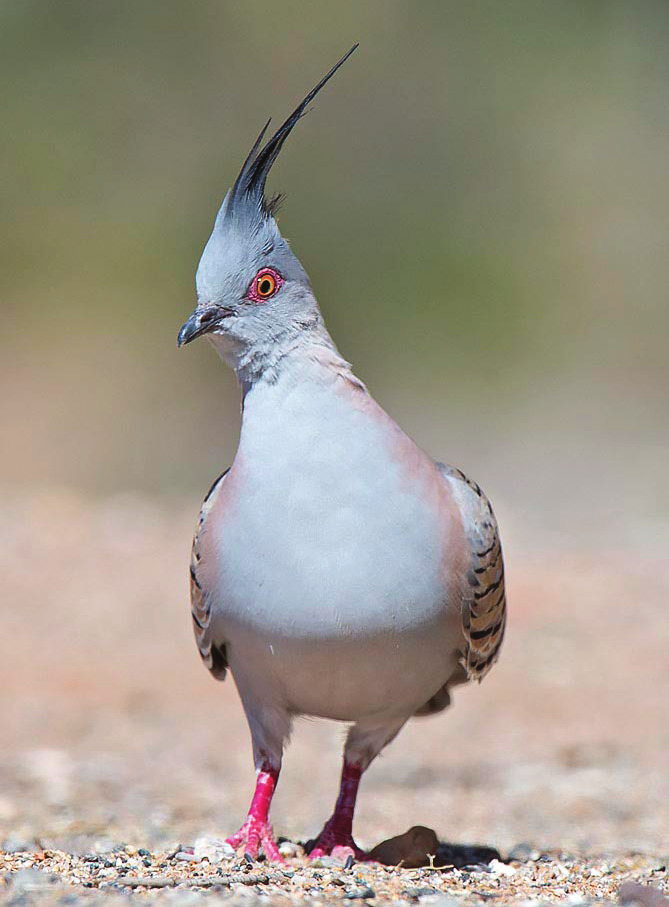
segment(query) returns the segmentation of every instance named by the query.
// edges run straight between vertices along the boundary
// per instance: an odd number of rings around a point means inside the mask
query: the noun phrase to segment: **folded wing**
[[[482,680],[498,658],[504,635],[506,619],[506,604],[503,557],[497,524],[491,505],[481,488],[458,469],[439,463],[442,473],[451,486],[460,506],[465,532],[470,544],[471,554],[471,564],[468,573],[468,584],[462,601],[462,613],[465,648],[463,655],[463,663],[468,679]]]
[[[207,530],[207,519],[213,508],[228,471],[227,469],[213,484],[204,500],[200,513],[192,547],[190,571],[191,612],[196,642],[202,658],[206,666],[217,679],[221,680],[225,679],[228,666],[225,645],[213,640],[210,631],[211,609],[208,592],[201,575],[203,541]]]

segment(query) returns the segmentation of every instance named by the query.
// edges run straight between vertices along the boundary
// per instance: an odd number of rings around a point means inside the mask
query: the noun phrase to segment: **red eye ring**
[[[247,298],[254,302],[261,303],[274,296],[284,282],[280,274],[275,270],[271,268],[263,268],[257,273],[252,282],[247,293]]]

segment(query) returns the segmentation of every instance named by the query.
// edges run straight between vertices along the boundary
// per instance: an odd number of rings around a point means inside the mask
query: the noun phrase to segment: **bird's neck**
[[[374,403],[363,384],[353,374],[349,365],[337,352],[334,346],[311,342],[287,351],[269,379],[267,372],[244,386],[242,417],[239,446],[235,463],[252,472],[261,472],[271,463],[282,462],[287,469],[306,468],[306,464],[326,461],[331,465],[343,459],[341,449],[353,435],[363,446],[373,422],[382,422],[387,418]]]
[[[289,324],[264,336],[250,340],[212,334],[210,339],[220,356],[234,369],[245,397],[256,386],[276,384],[281,378],[289,383],[312,380],[327,373],[335,374],[350,373],[350,365],[341,357],[319,314],[310,323]]]

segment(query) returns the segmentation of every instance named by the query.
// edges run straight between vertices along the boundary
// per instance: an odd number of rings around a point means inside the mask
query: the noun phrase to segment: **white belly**
[[[458,656],[454,646],[457,628],[445,618],[440,627],[429,633],[403,633],[392,636],[342,637],[338,640],[318,639],[308,641],[273,637],[263,629],[259,631],[233,626],[227,651],[231,669],[243,700],[251,699],[267,706],[278,706],[292,713],[348,721],[412,714],[442,687],[455,668]]]

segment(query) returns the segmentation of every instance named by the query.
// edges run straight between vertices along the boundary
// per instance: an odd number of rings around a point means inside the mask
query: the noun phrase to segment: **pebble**
[[[285,840],[280,843],[278,848],[280,853],[283,857],[290,858],[295,858],[298,854],[298,847],[291,841]]]
[[[516,875],[516,870],[512,867],[496,859],[492,859],[489,865],[489,868],[493,875],[509,877]]]
[[[522,862],[522,863],[536,860],[541,856],[541,852],[530,844],[525,842],[516,845],[508,852],[508,861]]]
[[[429,865],[431,858],[435,858],[439,851],[439,840],[434,830],[423,826],[413,826],[404,833],[386,840],[375,846],[370,852],[370,857],[383,864],[390,865],[402,865],[408,868]]]
[[[226,859],[233,857],[235,852],[231,845],[222,839],[209,836],[201,836],[195,840],[193,848],[193,859],[198,862],[207,859],[212,863],[219,863]]]
[[[406,888],[402,893],[403,896],[416,901],[422,897],[430,896],[438,894],[437,889],[429,887],[416,887],[414,888]]]
[[[376,892],[371,888],[367,886],[356,889],[350,889],[344,892],[343,897],[346,899],[355,900],[372,899],[376,897]]]

